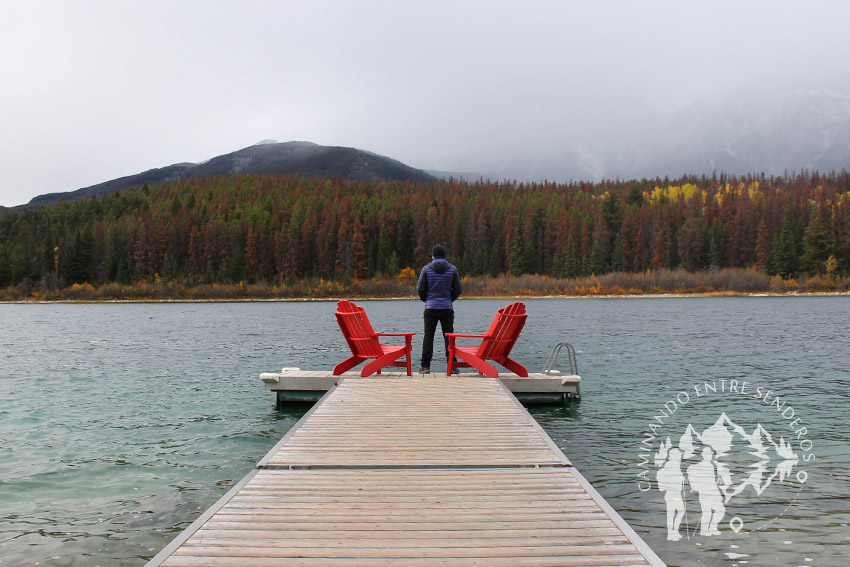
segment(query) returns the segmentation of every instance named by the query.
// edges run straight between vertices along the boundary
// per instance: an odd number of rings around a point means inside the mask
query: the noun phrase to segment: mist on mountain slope
[[[850,94],[832,89],[799,89],[750,87],[703,98],[687,107],[665,114],[647,109],[632,116],[623,116],[620,121],[600,123],[598,131],[586,126],[563,132],[562,140],[547,140],[544,146],[530,141],[525,150],[500,153],[496,147],[489,156],[467,157],[468,165],[456,167],[488,172],[490,178],[526,181],[556,181],[649,178],[692,174],[696,175],[764,173],[768,175],[781,175],[801,170],[836,171],[850,168]]]

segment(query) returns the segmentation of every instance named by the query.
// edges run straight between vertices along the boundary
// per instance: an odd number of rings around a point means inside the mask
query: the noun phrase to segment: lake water
[[[533,371],[540,371],[553,344],[566,340],[576,346],[584,400],[575,406],[531,408],[531,413],[595,487],[669,565],[850,566],[850,436],[847,426],[850,403],[850,297],[787,298],[527,299],[529,321],[513,353]],[[287,366],[324,370],[348,355],[329,301],[280,303],[60,304],[0,305],[0,565],[142,565],[247,473],[302,415],[303,409],[275,411],[273,394],[265,391],[257,374]],[[734,485],[746,489],[726,503],[718,535],[699,535],[700,495],[685,488],[686,512],[678,541],[668,541],[664,494],[646,481],[657,473],[652,459],[667,436],[679,447],[688,425],[701,436],[725,413],[726,433],[768,431],[774,449],[782,436],[797,460],[777,468],[775,456],[765,468],[752,450],[733,450],[726,457]],[[386,332],[415,330],[414,355],[421,349],[421,303],[417,301],[363,301],[375,326]],[[456,303],[456,330],[481,333],[504,300],[462,300]]]

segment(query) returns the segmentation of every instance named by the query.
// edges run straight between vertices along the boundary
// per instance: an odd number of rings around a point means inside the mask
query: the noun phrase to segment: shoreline
[[[488,296],[464,296],[461,300],[518,300],[541,299],[652,299],[675,298],[715,298],[812,297],[850,297],[850,291],[814,292],[739,292],[723,291],[721,292],[684,293],[608,294],[563,295],[533,295],[511,294]],[[123,299],[76,299],[44,300],[40,299],[0,300],[0,305],[29,304],[103,304],[114,303],[118,304],[141,303],[229,303],[334,302],[345,299],[355,301],[382,301],[419,300],[416,295],[387,297],[361,296],[337,297],[266,298],[186,299],[175,298]]]

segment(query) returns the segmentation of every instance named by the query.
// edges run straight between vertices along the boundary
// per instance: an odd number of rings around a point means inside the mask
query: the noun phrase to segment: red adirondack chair
[[[363,308],[348,300],[340,300],[335,315],[344,337],[352,352],[352,356],[335,366],[333,372],[335,376],[343,373],[364,361],[371,359],[376,359],[364,366],[360,376],[365,377],[375,373],[380,373],[381,369],[388,366],[397,367],[406,367],[408,377],[412,375],[410,358],[412,347],[412,336],[416,333],[375,333]],[[406,337],[404,346],[390,346],[380,344],[379,337],[400,336]]]
[[[485,360],[492,360],[523,378],[528,376],[527,368],[508,357],[525,323],[527,316],[524,303],[516,302],[498,310],[486,334],[470,334],[446,333],[449,340],[449,357],[447,374],[451,374],[454,367],[474,367],[482,374],[494,378],[498,378],[498,370]],[[474,347],[464,347],[456,345],[456,340],[460,337],[484,339],[479,345]],[[452,362],[456,356],[463,361]]]

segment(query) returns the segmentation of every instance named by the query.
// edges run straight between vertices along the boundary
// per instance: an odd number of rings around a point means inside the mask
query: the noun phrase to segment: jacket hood
[[[445,258],[435,258],[428,266],[437,273],[443,273],[449,270],[451,266]]]

